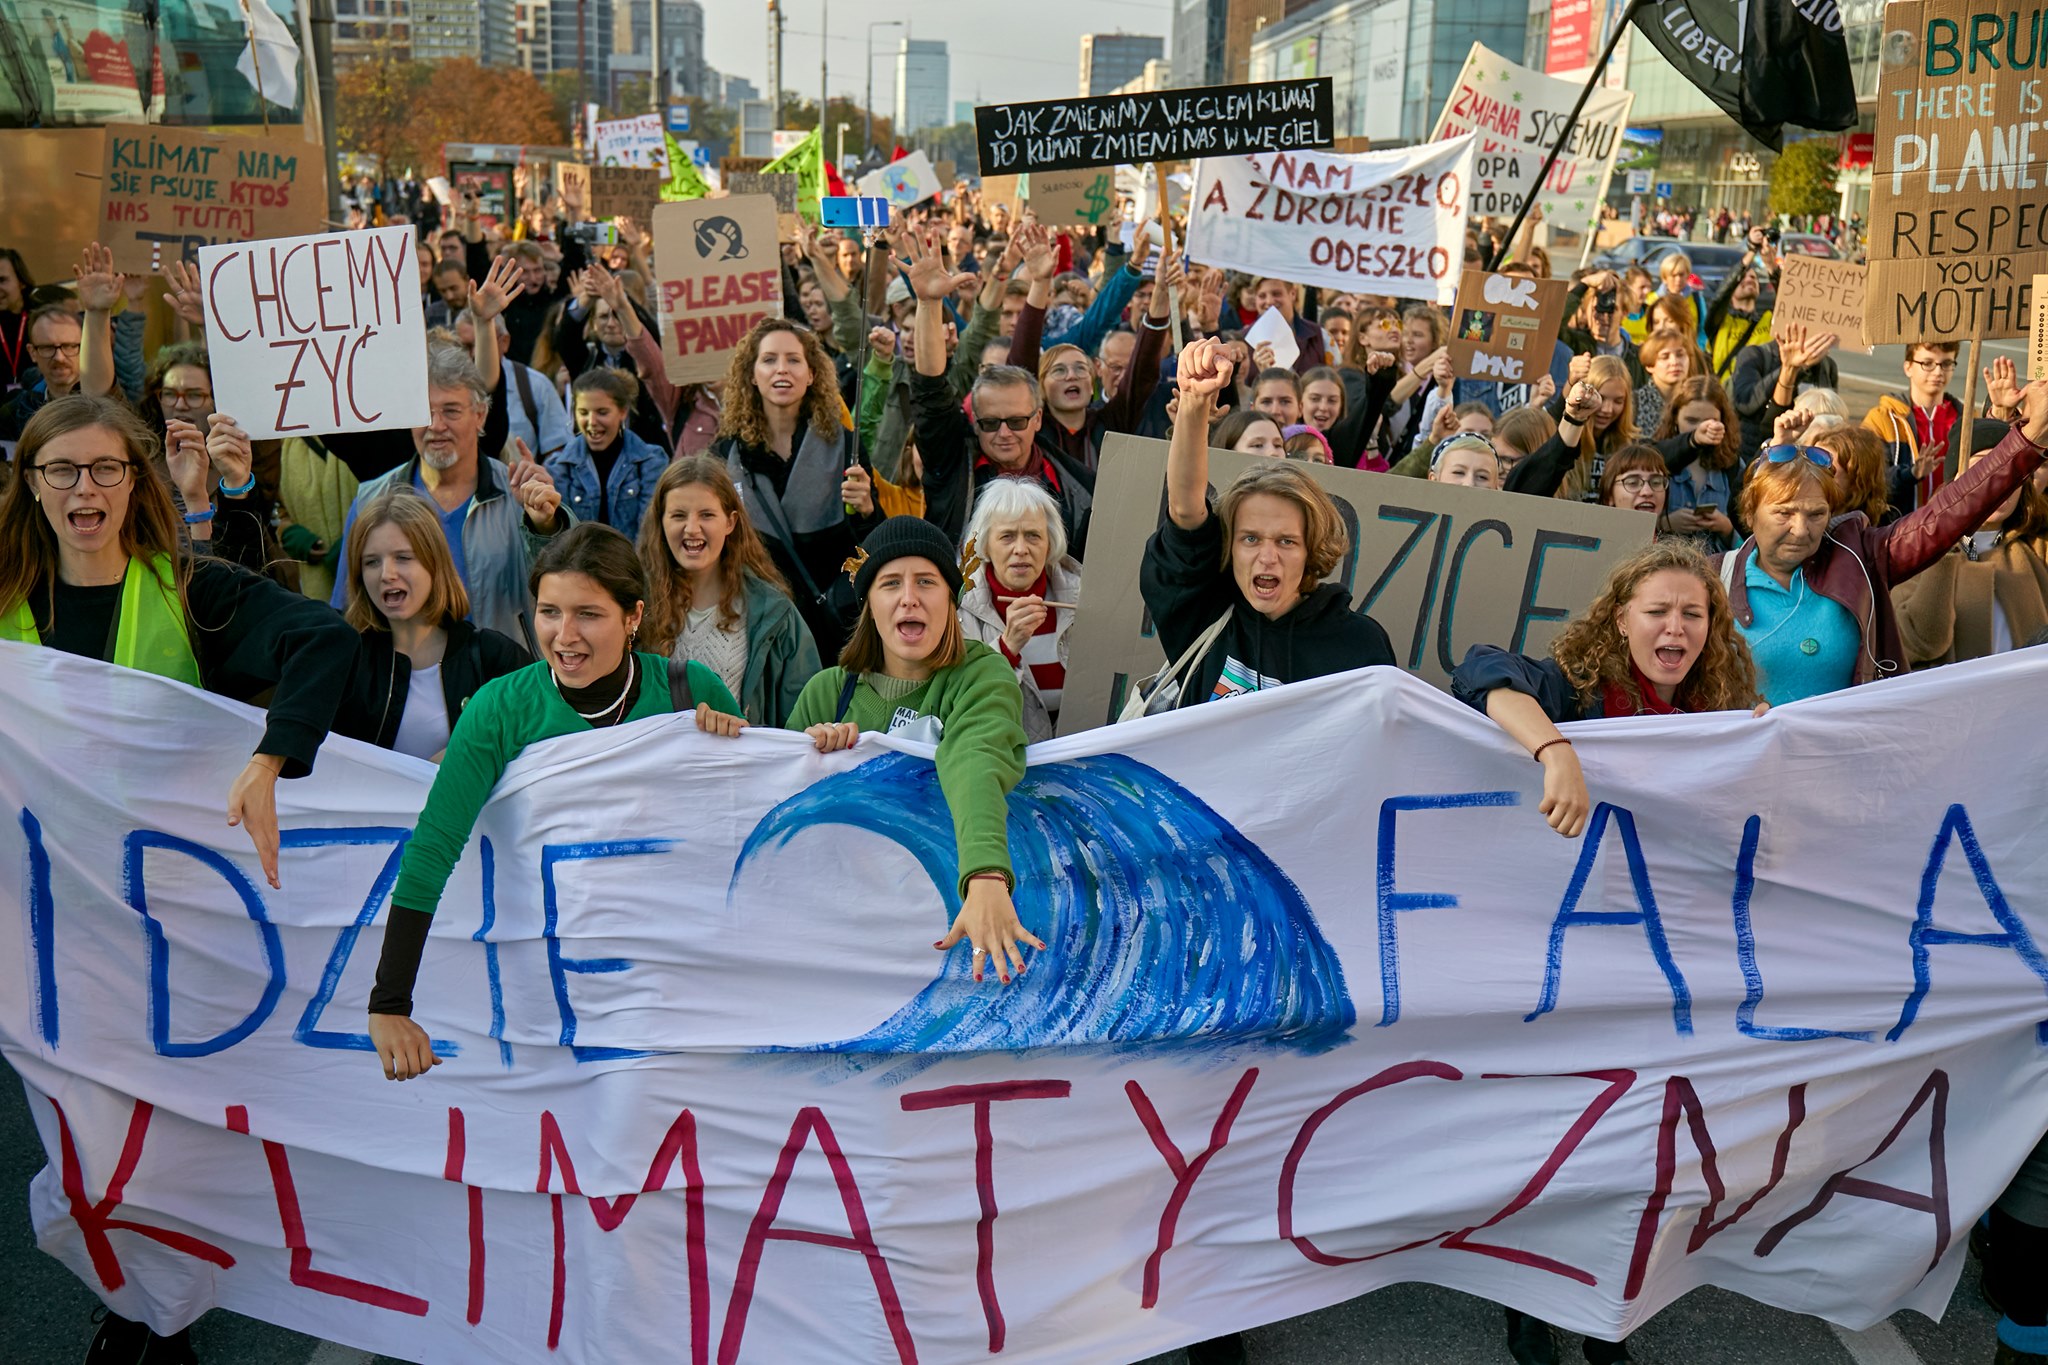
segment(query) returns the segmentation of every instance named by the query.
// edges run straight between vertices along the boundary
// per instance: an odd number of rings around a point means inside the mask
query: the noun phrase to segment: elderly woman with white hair
[[[1081,587],[1081,565],[1069,555],[1065,527],[1057,501],[1036,481],[993,479],[980,490],[966,533],[962,558],[968,586],[958,610],[965,637],[996,647],[1016,671],[1023,696],[1023,722],[1028,742],[1052,738],[1057,722],[1068,657],[1067,635]]]

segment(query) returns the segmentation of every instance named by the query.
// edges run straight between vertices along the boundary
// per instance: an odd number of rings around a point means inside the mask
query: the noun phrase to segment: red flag
[[[908,150],[899,144],[894,147],[893,153],[890,159],[892,163],[906,158],[909,154]]]
[[[824,164],[824,171],[828,195],[836,197],[847,197],[851,192],[845,184],[838,168],[828,160]]]

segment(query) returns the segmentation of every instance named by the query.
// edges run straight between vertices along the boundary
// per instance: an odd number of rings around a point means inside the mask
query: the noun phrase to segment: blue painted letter
[[[1745,997],[1737,1012],[1737,1029],[1743,1036],[1770,1041],[1808,1041],[1831,1037],[1870,1042],[1871,1033],[1796,1027],[1757,1026],[1753,1020],[1764,996],[1764,985],[1757,959],[1751,908],[1755,882],[1755,861],[1760,840],[1761,816],[1751,814],[1745,825],[1731,904],[1737,945],[1738,961],[1745,983]]]
[[[626,971],[633,964],[620,958],[590,959],[570,958],[561,952],[558,934],[558,901],[554,867],[561,862],[661,853],[673,848],[673,840],[644,839],[543,846],[541,862],[544,898],[544,931],[551,978],[562,1025],[560,1044],[570,1048],[577,1061],[622,1059],[648,1055],[643,1050],[576,1046],[577,1020],[568,994],[568,973],[602,974]]]
[[[1492,791],[1388,798],[1382,804],[1379,817],[1377,863],[1378,927],[1383,1000],[1382,1018],[1377,1026],[1385,1027],[1398,1020],[1400,1012],[1400,986],[1397,912],[1433,908],[1456,908],[1457,896],[1446,893],[1396,892],[1396,819],[1399,812],[1484,807],[1507,807],[1519,803],[1516,791]]]
[[[1530,1022],[1557,1007],[1565,930],[1576,925],[1641,925],[1652,953],[1672,992],[1674,1027],[1681,1036],[1691,1035],[1690,991],[1672,955],[1653,893],[1631,811],[1602,802],[1595,808],[1578,862],[1551,929],[1541,1001],[1524,1022]],[[1638,906],[1636,911],[1579,911],[1577,907],[1598,855],[1611,816],[1619,832]]]
[[[153,1046],[160,1056],[197,1057],[221,1052],[245,1039],[264,1023],[272,1013],[286,983],[286,963],[278,930],[269,920],[258,889],[237,866],[213,850],[166,833],[135,830],[125,839],[124,876],[127,903],[143,918],[149,953],[149,1015]],[[241,1022],[211,1038],[193,1042],[170,1042],[169,948],[163,929],[148,909],[143,858],[150,847],[182,854],[216,871],[239,896],[250,919],[257,925],[269,976],[259,1002]]]
[[[2048,964],[2020,918],[2015,914],[1994,877],[1964,806],[1955,803],[1948,808],[1923,873],[1915,922],[1909,934],[1915,984],[1894,1027],[1886,1035],[1888,1041],[1896,1041],[1912,1025],[1931,986],[1929,947],[1973,945],[2011,950],[2047,986]],[[1933,920],[1934,901],[1950,840],[1959,841],[1978,888],[2002,933],[1972,934],[1934,928]],[[2043,1042],[2048,1044],[2048,1023],[2036,1029]]]

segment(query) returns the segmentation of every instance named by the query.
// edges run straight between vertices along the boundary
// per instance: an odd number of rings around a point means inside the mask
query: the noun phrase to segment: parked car
[[[1705,291],[1710,297],[1740,262],[1745,250],[1743,246],[1681,241],[1673,238],[1636,236],[1628,239],[1594,256],[1590,268],[1624,271],[1630,266],[1640,265],[1654,277],[1663,258],[1674,253],[1682,253],[1691,261],[1694,274],[1702,280]]]
[[[1833,243],[1826,237],[1818,234],[1800,233],[1786,233],[1781,235],[1778,246],[1781,255],[1798,254],[1823,259],[1839,259],[1839,253]]]

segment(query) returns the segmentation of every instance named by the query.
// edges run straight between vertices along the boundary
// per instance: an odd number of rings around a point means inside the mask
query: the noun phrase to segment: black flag
[[[1780,151],[1784,124],[1832,132],[1855,128],[1857,119],[1854,85],[1842,22],[1834,0],[1642,0],[1633,17],[1637,27],[1690,82],[1759,141]]]

